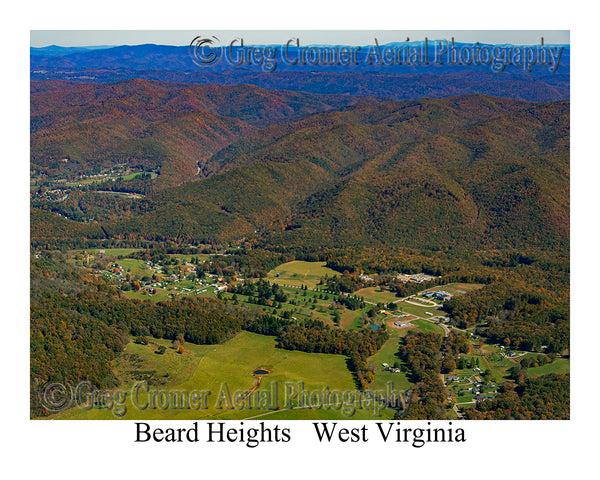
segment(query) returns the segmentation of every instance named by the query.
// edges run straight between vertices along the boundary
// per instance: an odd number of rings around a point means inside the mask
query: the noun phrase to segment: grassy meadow
[[[266,278],[269,282],[283,285],[300,286],[304,285],[313,290],[317,285],[322,277],[339,275],[339,273],[329,268],[325,267],[325,262],[292,261],[278,266],[269,272]]]
[[[130,342],[122,355],[114,363],[114,372],[123,382],[117,390],[128,394],[124,404],[128,410],[122,418],[131,420],[148,419],[242,419],[259,416],[266,418],[325,418],[338,419],[345,418],[341,411],[333,409],[322,411],[304,408],[286,411],[269,410],[270,406],[283,408],[286,404],[286,389],[290,388],[288,398],[303,388],[307,392],[331,390],[356,392],[357,388],[352,375],[346,367],[346,357],[339,355],[310,353],[283,350],[275,347],[275,338],[243,331],[224,344],[216,345],[202,345],[184,344],[185,353],[177,354],[168,341],[153,339],[149,345],[142,345]],[[199,410],[148,408],[141,410],[133,403],[133,387],[140,382],[148,381],[150,394],[143,387],[138,393],[137,402],[143,406],[150,402],[153,391],[155,398],[163,391],[211,392]],[[256,379],[252,373],[259,368],[268,369],[271,373],[262,377],[261,383],[254,395],[277,395],[277,400],[269,400],[265,408],[229,408],[227,391],[233,401],[235,394],[243,395],[255,385]],[[117,419],[111,409],[103,408],[81,409],[76,407],[53,417],[60,419]],[[352,418],[360,419],[373,418],[373,411],[358,410]],[[167,347],[163,356],[155,353],[158,345]],[[392,411],[385,411],[386,418],[390,417]]]

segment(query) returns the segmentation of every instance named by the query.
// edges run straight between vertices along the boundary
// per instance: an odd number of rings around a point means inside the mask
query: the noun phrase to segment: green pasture
[[[391,381],[393,385],[394,390],[406,391],[413,386],[409,381],[405,372],[398,373],[394,373],[384,370],[383,363],[387,363],[392,367],[396,361],[402,364],[401,359],[396,355],[401,345],[399,338],[395,337],[390,337],[384,344],[381,349],[368,359],[368,363],[374,365],[376,370],[374,382],[370,386],[370,390],[385,390]]]
[[[233,400],[236,393],[243,395],[255,385],[256,379],[251,373],[258,368],[264,368],[272,372],[264,376],[258,391],[277,393],[277,400],[271,403],[282,408],[286,406],[286,391],[289,399],[293,394],[301,395],[302,381],[304,392],[310,393],[327,390],[352,391],[357,389],[352,375],[346,368],[346,357],[341,355],[309,353],[283,350],[275,347],[275,338],[242,331],[223,345],[196,345],[185,343],[185,354],[177,354],[168,340],[151,339],[156,345],[140,345],[130,342],[123,353],[114,363],[115,374],[122,380],[122,385],[116,390],[128,394],[124,404],[128,409],[122,418],[131,420],[150,419],[241,419],[269,413],[266,418],[344,418],[340,411],[330,410],[330,415],[308,410],[294,410],[279,412],[272,417],[268,408],[229,409],[226,391]],[[148,408],[141,410],[136,408],[132,400],[134,386],[141,381],[149,381],[150,395],[176,391],[188,392],[195,391],[211,392],[207,397],[206,407],[197,410]],[[54,417],[61,419],[116,419],[111,409],[96,408],[85,410],[76,407]],[[145,404],[150,398],[144,389],[138,396],[138,404]],[[155,353],[158,344],[167,347],[163,356]],[[368,418],[372,413],[363,413],[352,418]]]
[[[322,277],[328,276],[331,277],[339,274],[335,271],[329,268],[325,267],[325,262],[292,261],[281,265],[270,271],[266,278],[269,282],[294,286],[300,286],[305,285],[309,288],[314,289],[317,285]]]
[[[147,276],[151,276],[153,272],[142,260],[136,259],[120,259],[115,262],[122,267],[124,271],[140,277]]]
[[[570,372],[570,360],[562,358],[555,358],[552,362],[542,366],[527,369],[529,376],[540,376],[554,373],[559,374],[566,374]]]
[[[170,300],[172,291],[166,289],[160,288],[156,288],[156,294],[153,295],[145,294],[144,295],[143,290],[134,291],[136,290],[131,290],[123,292],[127,297],[134,299],[147,300],[151,300],[156,302]]]
[[[428,306],[423,306],[410,304],[404,301],[402,301],[397,303],[398,307],[398,312],[408,313],[419,317],[424,318],[428,317],[425,312],[428,312],[433,314],[432,316],[440,315],[444,313],[442,312],[432,305]]]
[[[382,290],[378,287],[367,287],[354,292],[354,295],[365,298],[363,299],[369,302],[387,304],[395,301],[399,299],[395,294],[391,292],[386,290]]]
[[[426,320],[419,319],[415,319],[410,322],[418,328],[412,330],[419,330],[425,332],[434,332],[444,336],[444,331],[442,327]]]

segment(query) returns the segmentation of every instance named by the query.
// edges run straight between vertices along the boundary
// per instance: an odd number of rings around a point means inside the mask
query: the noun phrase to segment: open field
[[[335,271],[326,267],[324,262],[293,261],[281,265],[270,271],[266,278],[269,282],[274,283],[295,286],[300,286],[305,285],[309,288],[314,289],[319,282],[321,277],[327,275],[331,277],[339,274]]]
[[[368,363],[374,363],[376,370],[374,382],[370,386],[370,390],[385,390],[388,385],[392,382],[394,390],[406,391],[412,387],[412,385],[404,372],[398,373],[394,373],[385,370],[381,363],[386,363],[392,366],[396,363],[402,364],[401,359],[396,355],[400,346],[400,340],[396,337],[390,337],[384,344],[381,349],[368,359]]]
[[[570,372],[570,360],[561,358],[555,358],[552,362],[542,366],[527,369],[529,376],[538,376],[545,375],[553,373],[561,374],[565,374]]]
[[[160,288],[156,288],[156,294],[152,295],[144,294],[142,290],[134,291],[136,290],[130,290],[123,293],[128,297],[134,299],[147,300],[151,300],[156,302],[170,300],[171,298],[170,292],[166,289]]]
[[[140,277],[152,275],[153,271],[141,260],[137,259],[120,259],[116,261],[122,268],[125,272],[129,272],[135,275]]]
[[[444,335],[444,331],[442,327],[426,320],[419,319],[415,319],[410,322],[415,325],[418,330],[425,332],[434,332],[439,334]]]
[[[354,292],[354,295],[361,297],[363,297],[366,301],[374,303],[382,303],[387,304],[391,302],[395,302],[398,298],[395,294],[389,291],[385,290],[382,291],[379,287],[367,287]]]
[[[100,248],[95,249],[84,249],[70,250],[69,253],[82,253],[87,252],[94,255],[99,254],[100,251],[104,251],[104,255],[109,256],[125,256],[129,255],[134,252],[140,250],[135,248],[105,248],[107,249]]]
[[[417,316],[418,317],[425,318],[429,316],[426,312],[432,313],[431,317],[444,313],[442,312],[432,305],[423,306],[410,304],[404,301],[397,303],[399,311]]]
[[[361,320],[363,313],[361,310],[354,311],[346,309],[344,309],[340,317],[340,327],[347,330],[359,330],[362,326],[362,320]]]
[[[267,409],[229,409],[229,404],[224,400],[219,407],[219,400],[226,398],[225,385],[232,398],[236,392],[243,394],[253,387],[256,380],[252,373],[256,368],[265,368],[272,372],[264,377],[257,392],[270,392],[278,397],[266,406],[285,406],[287,388],[290,396],[300,390],[300,382],[304,382],[304,391],[311,392],[326,389],[344,391],[356,391],[353,375],[346,369],[346,358],[340,355],[308,353],[275,349],[275,338],[246,332],[242,332],[224,344],[216,345],[202,345],[184,344],[185,352],[182,356],[174,351],[167,340],[151,339],[156,344],[168,347],[164,355],[155,354],[156,345],[141,345],[129,342],[123,355],[114,364],[116,374],[124,382],[119,391],[129,393],[125,405],[127,409],[124,419],[242,419],[266,413]],[[197,410],[148,408],[144,410],[134,407],[132,388],[139,380],[149,380],[150,392],[197,391],[211,392],[206,398],[206,407]],[[76,407],[55,417],[62,419],[115,419],[113,412],[107,409],[94,408],[88,411]],[[294,411],[277,413],[277,418],[313,418],[310,410]],[[138,404],[146,405],[150,397],[144,388],[138,396]],[[340,411],[330,410],[326,418],[344,418]],[[372,418],[372,412],[363,412],[352,418]]]

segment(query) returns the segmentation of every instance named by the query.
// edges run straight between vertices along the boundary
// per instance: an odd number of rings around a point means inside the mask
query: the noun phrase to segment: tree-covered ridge
[[[478,96],[469,97],[358,105],[339,111],[319,114],[285,126],[273,126],[228,147],[208,161],[215,173],[207,179],[153,193],[143,200],[144,209],[101,223],[108,238],[120,237],[198,243],[229,243],[244,240],[273,249],[284,247],[312,250],[328,247],[364,247],[394,245],[415,248],[503,249],[568,251],[569,216],[569,102],[535,104]]]
[[[158,186],[176,185],[193,180],[208,158],[223,147],[260,127],[355,103],[359,98],[340,95],[319,95],[288,91],[269,91],[250,85],[227,86],[178,84],[135,79],[107,84],[80,83],[59,81],[31,82],[31,162],[33,170],[47,175],[56,176],[103,167],[125,162],[159,170],[160,174],[156,182]],[[367,100],[378,101],[375,97],[363,97]]]

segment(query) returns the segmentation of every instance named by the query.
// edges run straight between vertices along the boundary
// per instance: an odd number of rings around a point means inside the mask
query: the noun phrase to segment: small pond
[[[262,369],[258,369],[253,372],[254,375],[265,375],[271,373],[267,370]]]

